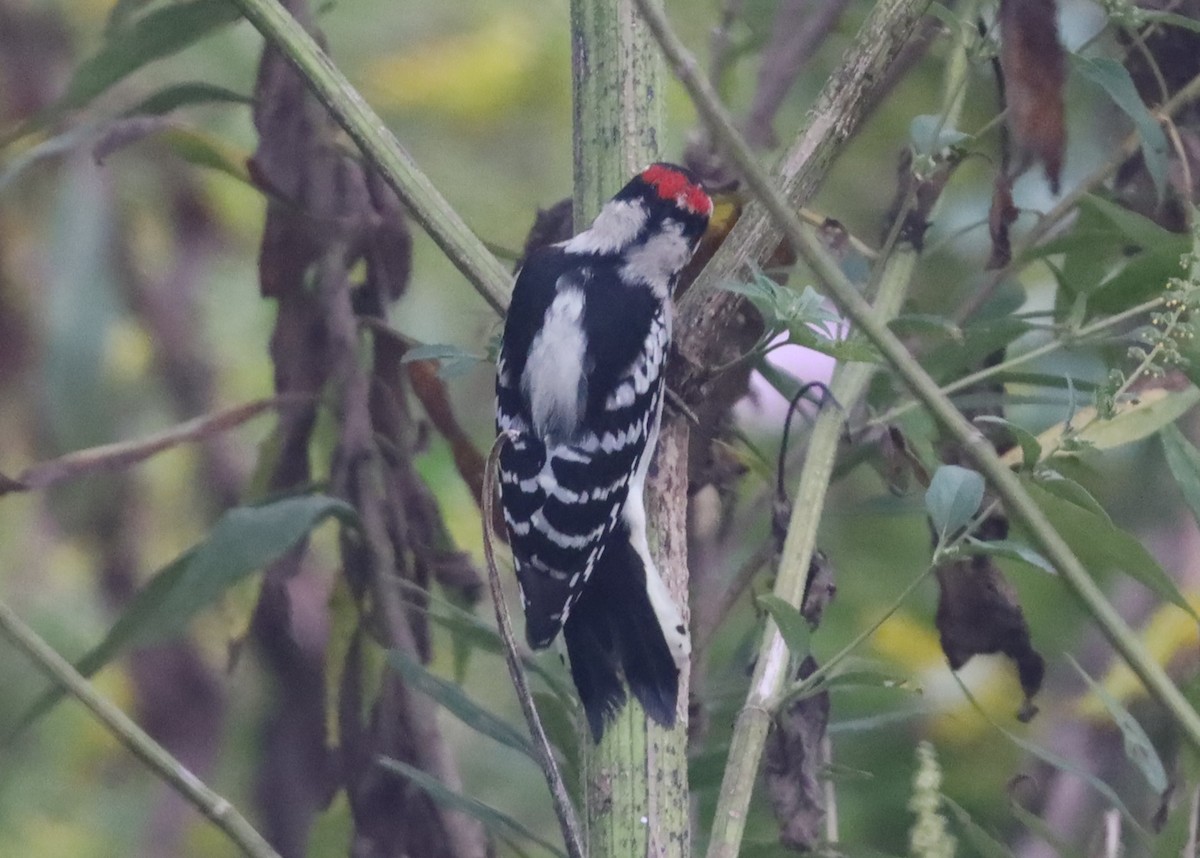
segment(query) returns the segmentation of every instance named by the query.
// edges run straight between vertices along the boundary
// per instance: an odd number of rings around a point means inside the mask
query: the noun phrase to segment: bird
[[[690,641],[682,610],[667,589],[651,555],[646,534],[645,481],[657,441],[664,398],[664,371],[672,336],[672,293],[708,224],[714,204],[696,175],[683,167],[659,161],[639,172],[602,208],[589,227],[571,238],[531,252],[517,276],[496,362],[496,428],[510,439],[499,455],[501,509],[509,537],[526,621],[526,639],[533,649],[547,648],[562,631],[572,676],[594,741],[600,743],[605,727],[627,701],[627,686],[651,719],[669,728],[675,724],[680,673],[689,665]]]

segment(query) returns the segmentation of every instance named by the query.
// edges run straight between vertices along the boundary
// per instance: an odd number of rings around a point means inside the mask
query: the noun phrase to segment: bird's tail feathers
[[[614,717],[626,700],[626,684],[651,719],[667,727],[675,725],[680,666],[667,640],[660,615],[652,601],[646,578],[653,576],[652,585],[662,586],[654,569],[648,570],[639,552],[631,545],[628,532],[623,521],[609,540],[579,601],[572,607],[564,631],[572,673],[594,739],[599,742],[607,722]]]

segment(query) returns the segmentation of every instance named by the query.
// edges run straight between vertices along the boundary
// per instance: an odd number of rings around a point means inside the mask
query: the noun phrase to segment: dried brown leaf
[[[975,655],[1002,653],[1015,664],[1026,699],[1017,716],[1026,721],[1037,711],[1031,700],[1041,688],[1045,667],[1043,658],[1032,646],[1028,625],[1014,590],[990,557],[977,556],[969,559],[940,566],[936,571],[940,589],[936,620],[943,650],[952,669],[960,669]]]
[[[1011,262],[1012,250],[1009,229],[1019,216],[1012,197],[1012,178],[1003,174],[998,176],[995,182],[993,196],[988,218],[989,232],[992,244],[991,254],[986,267],[989,271],[1006,267]]]
[[[1000,57],[1009,125],[1017,147],[1018,159],[1009,172],[1010,178],[1020,174],[1036,160],[1041,162],[1052,189],[1057,194],[1066,145],[1065,115],[1063,93],[1066,77],[1065,53],[1058,36],[1055,0],[1001,0],[999,14],[1001,40]]]
[[[810,851],[822,840],[826,810],[821,774],[825,764],[823,745],[828,724],[830,705],[829,695],[826,691],[793,702],[772,724],[763,752],[763,772],[767,794],[774,814],[780,826],[780,841],[786,847],[800,851]],[[816,661],[809,655],[800,666],[799,679],[804,680],[817,669]]]

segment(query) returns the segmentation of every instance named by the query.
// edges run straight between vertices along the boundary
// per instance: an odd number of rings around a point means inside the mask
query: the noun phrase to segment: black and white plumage
[[[646,539],[644,483],[657,438],[663,401],[663,372],[671,337],[671,291],[707,225],[713,203],[691,173],[674,165],[654,164],[629,182],[602,210],[589,229],[571,239],[533,252],[518,276],[503,335],[497,375],[497,429],[516,433],[500,455],[501,497],[525,610],[527,640],[533,648],[547,647],[563,629],[573,676],[595,740],[599,741],[606,721],[624,704],[626,683],[651,717],[666,726],[674,724],[679,671],[685,668],[691,647],[682,614],[665,587],[652,560]]]

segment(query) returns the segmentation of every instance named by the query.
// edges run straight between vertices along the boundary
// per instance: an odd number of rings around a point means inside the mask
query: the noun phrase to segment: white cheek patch
[[[650,286],[659,300],[664,301],[668,300],[672,280],[687,263],[692,254],[691,242],[683,236],[683,224],[669,219],[663,222],[661,230],[652,235],[642,244],[629,252],[621,269],[621,275],[629,281],[643,283]]]

